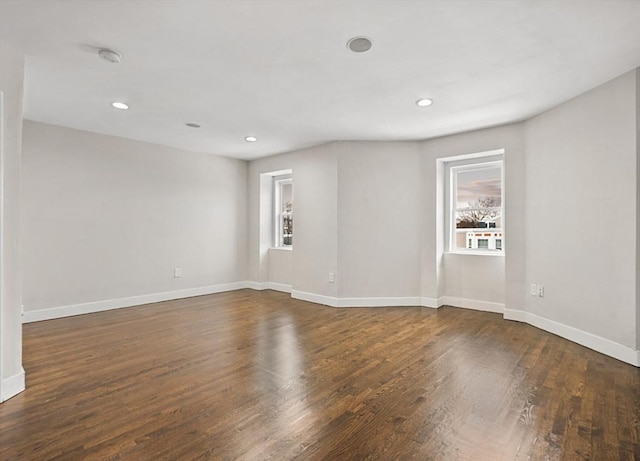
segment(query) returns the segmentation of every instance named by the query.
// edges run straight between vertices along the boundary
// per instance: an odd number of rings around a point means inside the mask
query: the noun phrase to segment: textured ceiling
[[[162,1],[0,0],[0,39],[26,54],[25,117],[32,120],[231,157],[249,159],[335,140],[409,140],[422,139],[526,119],[640,65],[640,0],[547,1],[196,1]],[[345,42],[358,35],[369,36],[374,45],[367,53],[352,53]],[[121,64],[110,64],[98,58],[97,48],[109,47],[123,54]],[[130,111],[118,111],[109,105],[117,100],[129,103]],[[415,106],[416,99],[433,98],[434,104],[426,109]],[[244,142],[246,135],[258,136],[258,143]],[[202,125],[198,130],[184,126],[187,121]]]

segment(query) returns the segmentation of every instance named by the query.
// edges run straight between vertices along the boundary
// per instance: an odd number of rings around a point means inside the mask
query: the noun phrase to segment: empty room
[[[80,460],[402,460],[435,461],[640,460],[640,0],[326,0],[0,0],[0,457],[1,461]]]

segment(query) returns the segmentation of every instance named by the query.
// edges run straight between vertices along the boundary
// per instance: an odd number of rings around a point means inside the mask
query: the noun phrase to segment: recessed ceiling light
[[[247,136],[243,139],[248,142],[255,142],[257,141],[257,137],[253,136]]]
[[[188,122],[190,123],[186,123],[184,124],[188,127],[195,128],[200,128],[200,125],[196,123]]]
[[[416,101],[416,105],[420,107],[425,107],[429,106],[434,102],[430,99],[418,99],[420,100]]]
[[[357,53],[366,52],[372,47],[372,43],[370,39],[362,36],[357,36],[359,37],[354,37],[350,39],[347,43],[347,47],[352,51]]]
[[[121,59],[121,54],[115,51],[109,49],[103,48],[105,49],[100,49],[98,52],[99,57],[104,60],[111,63],[119,63]]]
[[[129,109],[129,107],[127,104],[120,102],[113,102],[112,105],[113,107],[118,109],[125,110]]]

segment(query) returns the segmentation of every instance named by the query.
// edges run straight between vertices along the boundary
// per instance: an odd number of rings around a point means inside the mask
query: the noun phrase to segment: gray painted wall
[[[525,306],[524,289],[524,260],[526,232],[524,224],[524,164],[525,152],[522,124],[513,124],[500,127],[481,130],[424,141],[421,145],[423,160],[422,165],[423,179],[426,185],[424,207],[425,211],[422,256],[422,295],[431,298],[447,296],[505,304],[507,309],[521,309]],[[436,196],[439,187],[436,160],[460,155],[491,151],[504,148],[505,176],[505,257],[469,255],[443,255],[444,248],[440,238],[443,225],[437,203],[443,199]]]
[[[414,297],[420,295],[420,220],[423,200],[419,193],[421,181],[419,144],[414,142],[346,142],[339,144],[338,169],[338,296],[347,298],[370,297]]]
[[[25,312],[43,309],[235,282],[246,278],[246,162],[33,122],[24,121],[23,185],[24,297]],[[174,268],[182,268],[182,277],[174,278]]]
[[[328,272],[337,273],[337,169],[336,144],[328,144],[295,152],[274,156],[249,162],[249,280],[261,283],[269,282],[269,267],[271,263],[271,280],[286,283],[282,274],[292,273],[291,283],[294,289],[302,292],[331,297],[337,296],[336,283],[328,283]],[[267,173],[291,168],[294,186],[294,242],[290,257],[282,257],[277,260],[283,264],[291,264],[290,268],[276,266],[277,262],[273,260],[269,261],[269,248],[271,240],[270,201],[263,202],[261,207],[261,175]],[[271,188],[267,186],[262,195],[270,193]]]
[[[637,168],[636,71],[625,74],[545,113],[526,122],[525,129],[527,154],[526,169],[526,220],[527,227],[526,264],[527,280],[545,285],[545,298],[527,297],[526,311],[633,348],[636,344],[636,258]]]
[[[0,208],[0,221],[2,225],[0,235],[0,274],[1,280],[0,291],[0,401],[5,400],[24,389],[24,377],[22,367],[22,318],[21,314],[22,290],[20,215],[21,161],[24,61],[23,56],[7,46],[0,44],[0,90],[3,94],[3,116],[2,137],[0,144],[2,185],[2,202]]]

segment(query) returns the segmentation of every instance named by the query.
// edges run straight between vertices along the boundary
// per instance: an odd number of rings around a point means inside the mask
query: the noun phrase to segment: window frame
[[[445,198],[445,218],[446,252],[460,254],[503,256],[505,252],[505,183],[504,150],[487,152],[486,156],[482,153],[463,156],[460,160],[453,158],[445,162],[446,172],[445,179],[447,183]],[[500,168],[501,194],[501,207],[491,207],[499,210],[501,218],[501,227],[471,228],[456,228],[456,221],[457,213],[463,210],[467,210],[471,208],[457,208],[457,176],[460,172],[471,171],[477,171],[496,167]],[[496,246],[496,241],[500,239],[501,249],[485,248],[456,248],[456,235],[463,232],[493,233],[493,246]],[[467,247],[472,239],[467,233],[464,240]],[[485,238],[484,235],[478,238]]]

